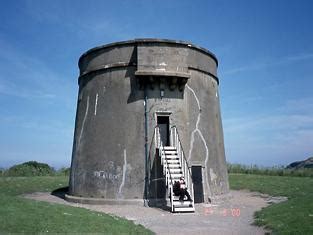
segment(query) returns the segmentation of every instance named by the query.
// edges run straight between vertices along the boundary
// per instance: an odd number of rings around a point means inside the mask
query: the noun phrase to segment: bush
[[[70,172],[70,168],[66,168],[64,167],[62,168],[57,171],[57,175],[68,176],[69,176]]]
[[[7,176],[44,176],[53,175],[55,174],[55,170],[47,164],[34,161],[31,161],[16,165],[15,165],[10,168],[4,172],[4,175]]]

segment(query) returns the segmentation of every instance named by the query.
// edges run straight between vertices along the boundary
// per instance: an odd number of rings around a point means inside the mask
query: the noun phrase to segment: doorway
[[[160,138],[164,146],[169,146],[170,144],[170,129],[169,116],[167,115],[157,115],[157,124],[159,128]]]
[[[203,188],[202,175],[202,166],[192,166],[191,171],[192,169],[192,177],[194,189],[194,202],[196,203],[200,203],[204,202]]]

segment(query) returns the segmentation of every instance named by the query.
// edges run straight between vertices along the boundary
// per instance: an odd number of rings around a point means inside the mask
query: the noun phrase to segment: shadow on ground
[[[69,189],[68,185],[67,187],[64,187],[56,189],[51,192],[51,195],[58,197],[62,199],[65,199],[65,194],[67,194],[69,190]]]

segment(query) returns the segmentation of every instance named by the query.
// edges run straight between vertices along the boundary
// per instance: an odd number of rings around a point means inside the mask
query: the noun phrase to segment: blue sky
[[[80,55],[90,48],[111,42],[139,38],[163,38],[185,40],[206,48],[216,54],[219,60],[220,95],[227,161],[234,163],[255,164],[264,166],[285,165],[293,161],[304,159],[313,155],[313,26],[313,1],[297,0],[195,1],[170,0],[166,1],[153,0],[131,1],[26,1],[0,1],[0,150],[0,166],[4,167],[30,160],[46,162],[57,168],[70,165],[77,94],[78,88],[77,82],[78,72],[77,62]]]

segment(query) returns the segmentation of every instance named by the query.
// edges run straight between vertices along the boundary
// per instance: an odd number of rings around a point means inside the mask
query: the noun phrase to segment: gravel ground
[[[270,232],[262,228],[251,225],[253,221],[253,213],[270,204],[268,203],[276,203],[287,199],[285,198],[275,198],[259,193],[243,191],[231,191],[232,197],[229,201],[217,205],[211,204],[196,204],[196,213],[173,213],[157,208],[153,208],[131,205],[122,206],[116,205],[88,205],[68,202],[61,198],[47,193],[36,193],[24,195],[27,198],[54,203],[64,204],[77,207],[81,207],[125,218],[133,221],[137,224],[141,224],[158,234],[234,234],[264,234]]]

